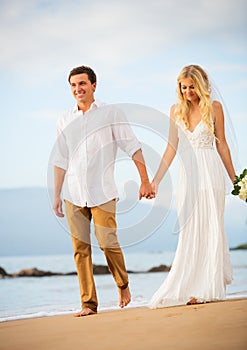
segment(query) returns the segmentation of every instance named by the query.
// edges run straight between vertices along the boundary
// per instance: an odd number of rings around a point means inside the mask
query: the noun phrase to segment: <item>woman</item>
[[[233,183],[235,177],[235,173],[225,135],[224,128],[224,115],[221,103],[217,101],[212,101],[210,95],[211,89],[207,74],[200,66],[194,65],[184,67],[177,80],[178,103],[170,108],[170,123],[169,140],[161,162],[152,184],[156,192],[161,181],[172,162],[178,149],[180,157],[179,177],[177,194],[179,227],[180,232],[177,250],[171,269],[165,281],[153,296],[149,304],[150,308],[159,308],[176,305],[193,304],[225,299],[226,285],[231,283],[232,273],[229,255],[229,250],[224,231],[225,174],[224,167]],[[217,151],[213,148],[215,143]]]

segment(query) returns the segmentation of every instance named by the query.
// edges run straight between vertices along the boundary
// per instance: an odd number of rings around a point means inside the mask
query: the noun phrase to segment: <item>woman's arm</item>
[[[158,169],[155,175],[152,183],[155,190],[155,192],[157,192],[157,188],[159,184],[165,175],[173,160],[176,154],[178,142],[178,134],[177,127],[175,123],[175,106],[174,104],[171,108],[170,113],[170,123],[169,134],[168,143],[164,153]]]
[[[235,171],[233,165],[229,148],[226,139],[225,135],[224,120],[224,114],[222,106],[220,102],[214,100],[213,105],[213,109],[215,124],[215,128],[216,144],[217,150],[220,156],[229,176],[232,182],[234,181],[235,177]]]

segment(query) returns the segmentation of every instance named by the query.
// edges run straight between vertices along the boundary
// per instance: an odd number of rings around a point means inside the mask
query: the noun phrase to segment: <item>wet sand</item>
[[[156,350],[181,350],[191,350],[195,349],[206,350],[247,350],[247,299],[242,299],[196,305],[183,306],[152,310],[143,307],[139,308],[130,308],[114,311],[103,311],[89,317],[76,318],[71,315],[46,317],[5,322],[0,323],[0,350],[27,350],[31,349],[38,350],[59,350],[84,349],[101,350],[108,349],[143,350],[147,349]]]

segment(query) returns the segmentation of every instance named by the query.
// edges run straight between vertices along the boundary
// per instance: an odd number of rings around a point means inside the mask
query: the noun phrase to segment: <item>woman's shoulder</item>
[[[177,106],[176,102],[175,104],[171,105],[170,109],[171,111],[175,111],[177,107]]]
[[[177,104],[173,104],[170,108],[170,118],[175,121],[177,118],[176,109],[177,111]]]
[[[221,102],[217,101],[218,100],[213,100],[212,102],[212,106],[214,110],[217,110],[222,109],[222,105]]]
[[[216,120],[216,117],[218,117],[223,114],[223,108],[221,102],[220,102],[216,100],[215,99],[212,103],[213,115],[214,120]]]

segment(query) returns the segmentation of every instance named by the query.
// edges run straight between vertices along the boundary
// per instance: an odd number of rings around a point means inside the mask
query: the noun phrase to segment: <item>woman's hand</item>
[[[153,179],[152,184],[151,182],[151,186],[155,195],[156,198],[158,191],[158,186],[157,182]]]

